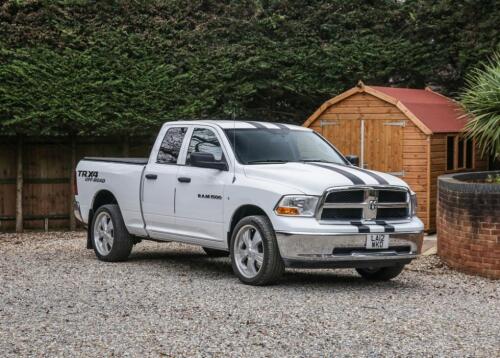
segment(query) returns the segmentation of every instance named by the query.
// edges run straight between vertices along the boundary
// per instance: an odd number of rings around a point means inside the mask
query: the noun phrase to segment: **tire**
[[[403,271],[405,265],[398,265],[394,266],[377,268],[356,268],[356,272],[364,278],[371,281],[388,281],[397,276]]]
[[[203,247],[204,252],[210,257],[225,257],[229,255],[229,254],[227,251],[214,249],[210,248]]]
[[[126,228],[120,211],[118,205],[105,205],[100,207],[93,216],[92,225],[89,229],[93,248],[98,259],[103,261],[112,262],[125,261],[129,256],[133,246],[133,242]]]
[[[260,286],[275,283],[280,277],[284,270],[284,264],[280,254],[273,227],[269,219],[265,216],[249,216],[244,218],[239,221],[233,231],[230,244],[230,252],[232,267],[235,274],[242,282],[249,285]]]

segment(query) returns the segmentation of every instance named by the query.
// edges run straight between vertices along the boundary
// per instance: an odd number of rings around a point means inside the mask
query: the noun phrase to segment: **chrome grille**
[[[335,222],[366,221],[384,220],[391,221],[408,219],[410,215],[410,195],[408,189],[401,187],[382,186],[378,187],[374,186],[360,187],[349,187],[333,188],[326,191],[322,197],[317,217],[320,221],[327,222]]]

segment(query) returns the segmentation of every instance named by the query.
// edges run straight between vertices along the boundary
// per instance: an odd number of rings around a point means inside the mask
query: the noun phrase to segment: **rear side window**
[[[164,164],[176,164],[182,144],[185,135],[187,131],[187,127],[175,127],[168,129],[162,142],[158,154],[157,159],[157,163]]]

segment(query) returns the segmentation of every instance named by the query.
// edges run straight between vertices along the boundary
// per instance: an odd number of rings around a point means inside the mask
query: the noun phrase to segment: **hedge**
[[[355,85],[360,79],[369,84],[422,88],[430,84],[447,95],[455,95],[464,83],[464,74],[499,47],[499,31],[500,15],[494,0],[474,1],[429,0],[385,1],[338,0],[328,1],[275,1],[163,0],[85,1],[81,0],[51,1],[17,1],[3,1],[0,11],[0,135],[140,135],[152,133],[164,122],[179,119],[224,118],[236,117],[293,123],[301,123],[325,100]]]

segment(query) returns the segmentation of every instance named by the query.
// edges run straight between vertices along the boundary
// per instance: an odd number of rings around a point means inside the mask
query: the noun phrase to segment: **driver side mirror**
[[[223,161],[216,161],[214,156],[212,153],[200,152],[194,152],[190,154],[190,160],[191,166],[195,167],[208,168],[220,170],[227,171],[228,169],[227,163]]]
[[[355,155],[347,155],[346,158],[351,164],[355,166],[359,166],[359,157]]]

